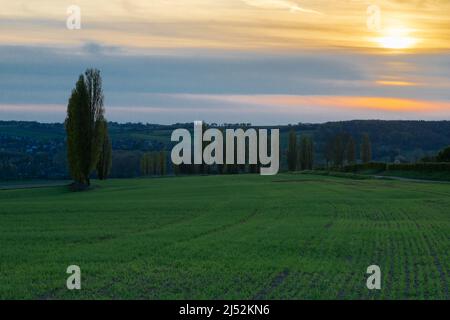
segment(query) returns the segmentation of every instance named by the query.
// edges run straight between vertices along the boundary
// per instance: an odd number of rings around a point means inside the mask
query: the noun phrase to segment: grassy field
[[[121,180],[94,182],[95,188],[87,192],[70,193],[65,186],[0,191],[0,298],[63,299],[74,298],[205,299],[449,299],[450,259],[450,184],[418,183],[403,181],[375,180],[358,180],[312,175],[281,175],[269,177],[253,175]],[[78,264],[82,271],[82,290],[69,292],[65,287],[67,265]],[[382,273],[382,290],[370,292],[366,287],[366,268],[373,264],[380,265]]]

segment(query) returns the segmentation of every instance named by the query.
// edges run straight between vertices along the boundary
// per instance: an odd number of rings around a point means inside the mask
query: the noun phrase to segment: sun
[[[376,39],[376,42],[382,47],[388,49],[408,49],[414,47],[418,40],[410,35],[412,30],[404,27],[397,27],[393,28],[388,28],[383,31],[383,36]]]

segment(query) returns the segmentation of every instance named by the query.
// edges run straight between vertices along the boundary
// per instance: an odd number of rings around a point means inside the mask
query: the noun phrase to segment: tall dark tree
[[[249,173],[257,173],[261,170],[260,169],[259,159],[257,159],[256,164],[250,164],[249,167]],[[258,129],[254,129],[256,130],[257,141],[259,141],[259,131]],[[256,153],[259,154],[259,142],[256,147]],[[249,154],[248,152],[247,155]]]
[[[308,169],[311,170],[313,169],[314,165],[315,154],[314,149],[315,151],[314,142],[312,136],[309,136],[308,153]]]
[[[160,170],[160,166],[159,153],[157,152],[152,152],[151,155],[152,161],[151,159],[152,167],[152,174],[154,175],[158,175]]]
[[[172,169],[175,176],[176,174],[176,176],[180,175],[180,166],[175,164],[172,164]]]
[[[369,163],[372,159],[372,153],[371,142],[368,134],[363,134],[361,146],[361,159],[363,163]]]
[[[305,149],[306,151],[306,144],[307,144],[306,140],[306,136],[302,134],[300,137],[298,144],[297,151],[297,170],[305,170],[306,158]]]
[[[356,160],[356,146],[353,137],[349,136],[346,147],[346,160],[348,164],[355,164]]]
[[[300,143],[298,148],[299,152],[298,151],[299,156],[298,157],[298,165],[300,170],[310,170],[313,168],[314,156],[314,146],[313,141],[311,136],[303,135],[302,135],[300,139]]]
[[[142,155],[140,162],[140,170],[142,175],[147,176],[154,176],[161,175],[161,176],[166,174],[166,155],[165,151],[155,151],[153,152],[149,152]],[[178,174],[180,173],[180,167],[176,165],[176,171],[174,165],[174,172]]]
[[[201,174],[209,174],[211,169],[211,167],[203,162],[200,165],[200,166],[199,170]],[[202,122],[202,131],[203,133],[209,129],[209,125],[205,122]],[[202,144],[202,154],[203,156],[204,149],[208,146],[209,142],[205,141],[203,141]]]
[[[324,150],[324,156],[327,168],[329,168],[330,163],[333,161],[334,148],[333,141],[332,139],[328,139],[328,140],[325,145]]]
[[[153,165],[152,161],[153,159],[151,153],[146,153],[142,155],[140,162],[140,169],[141,175],[145,176],[149,176],[152,175],[153,171]]]
[[[67,155],[70,174],[75,181],[83,184],[87,181],[82,171],[83,163],[84,159],[83,154],[83,148],[82,141],[85,140],[84,133],[81,127],[82,119],[82,113],[87,112],[88,108],[86,101],[87,101],[87,92],[84,80],[84,76],[81,74],[73,90],[68,102],[67,115],[65,122],[65,126],[67,135]]]
[[[163,149],[161,152],[160,150],[159,156],[160,166],[159,164],[160,171],[160,175],[162,176],[166,175],[166,153]]]
[[[341,133],[336,135],[333,141],[333,160],[334,166],[338,167],[342,167],[344,163],[345,153],[345,139],[344,134]]]
[[[291,171],[295,171],[297,166],[297,155],[298,157],[297,144],[296,131],[292,128],[289,133],[289,137],[287,154],[288,170]]]
[[[97,165],[97,175],[100,180],[106,180],[110,172],[112,164],[112,146],[108,131],[108,126],[106,121],[102,121],[102,126],[101,130],[102,134],[102,141],[100,153],[99,158]]]
[[[314,165],[314,144],[313,140],[311,136],[308,136],[307,151],[307,168],[308,170],[312,170]]]
[[[73,179],[80,184],[90,185],[90,175],[97,165],[103,140],[102,129],[104,118],[102,83],[99,70],[94,69],[88,69],[85,74],[80,76],[69,100],[67,110],[67,117],[65,123],[67,135],[67,152],[70,172]]]
[[[226,168],[225,164],[217,164],[216,166],[218,175],[219,174],[223,174],[226,173]],[[224,157],[226,153],[226,144],[225,139],[222,146],[222,153]],[[225,137],[225,130],[222,128],[218,130],[222,131],[221,132],[223,137]]]

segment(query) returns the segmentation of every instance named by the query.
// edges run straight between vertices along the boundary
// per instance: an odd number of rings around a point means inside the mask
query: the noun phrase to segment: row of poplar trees
[[[353,137],[349,134],[344,132],[345,133],[338,133],[328,140],[325,146],[324,153],[325,160],[328,168],[331,164],[335,167],[341,167],[345,165],[352,165],[357,163],[357,156],[356,143]],[[370,162],[372,159],[372,150],[370,138],[368,134],[363,134],[362,139],[360,145],[360,158],[361,162],[365,164]]]
[[[297,136],[296,132],[293,128],[289,133],[287,155],[288,171],[305,170],[309,170],[313,169],[314,163],[314,144],[311,136],[306,135],[302,135],[299,142],[297,142]],[[356,149],[356,143],[352,136],[346,133],[339,133],[330,138],[325,145],[324,156],[327,167],[331,164],[336,167],[341,167],[346,164],[348,165],[355,164],[357,160]],[[362,163],[369,163],[372,159],[372,151],[371,142],[368,134],[363,134],[360,149],[360,157]]]
[[[167,174],[166,165],[166,151],[155,151],[153,152],[149,152],[144,154],[141,159],[140,164],[141,174],[145,176],[151,176],[158,175],[162,176]]]
[[[237,150],[235,147],[234,154],[235,164],[218,164],[208,165],[204,163],[200,164],[184,164],[178,165],[173,164],[173,173],[176,175],[185,175],[208,174],[227,174],[252,173],[256,173],[260,172],[260,164],[236,164],[237,156]],[[223,150],[222,150],[224,159],[226,159],[226,139],[224,139],[223,144]],[[205,132],[209,127],[207,123],[203,121],[202,127],[202,131]],[[249,147],[246,143],[246,163],[248,163],[249,151]],[[203,140],[202,149],[202,153],[209,143],[209,142]],[[226,129],[222,128],[221,130],[224,137],[226,136]],[[242,126],[245,127],[250,127],[250,124],[243,123]],[[256,129],[257,139],[259,142],[259,131]],[[192,163],[194,159],[193,148],[191,153],[192,159]],[[270,145],[268,149],[270,152]]]
[[[67,155],[70,174],[76,183],[81,186],[89,186],[92,173],[96,171],[98,179],[106,179],[110,171],[111,167],[112,150],[111,141],[109,137],[107,121],[104,116],[104,97],[102,87],[102,82],[100,71],[96,69],[87,69],[85,73],[80,76],[72,92],[68,102],[65,124],[67,136]]]
[[[296,131],[292,129],[289,134],[288,149],[287,153],[288,169],[289,171],[304,170],[312,170],[314,165],[314,145],[312,137],[308,135],[302,135],[299,142],[297,144],[297,136]]]

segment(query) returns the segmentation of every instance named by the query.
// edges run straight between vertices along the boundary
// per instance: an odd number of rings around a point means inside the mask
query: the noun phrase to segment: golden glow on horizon
[[[228,113],[230,109],[235,110],[233,106],[242,111],[248,111],[262,113],[275,113],[294,114],[301,111],[312,112],[322,112],[331,113],[336,112],[348,115],[369,113],[387,116],[393,114],[406,116],[413,114],[425,116],[437,115],[435,118],[450,117],[450,101],[437,101],[386,97],[340,96],[308,96],[286,95],[218,95],[196,94],[167,94],[167,96],[174,97],[188,102],[187,106],[156,107],[151,104],[147,106],[110,106],[107,112],[120,112],[127,114],[135,112],[144,114],[149,113],[174,114],[182,112],[205,112],[204,105],[193,106],[192,103],[199,102],[208,102],[207,111],[215,113]],[[65,105],[4,105],[0,103],[0,113],[12,113],[19,112],[55,114],[59,112],[65,114]]]
[[[409,49],[414,47],[418,43],[418,39],[411,36],[411,30],[407,28],[403,27],[396,27],[392,28],[388,28],[383,32],[383,36],[376,39],[377,43],[382,47],[388,49]]]
[[[362,110],[371,110],[407,113],[412,112],[416,112],[420,113],[425,112],[450,112],[450,102],[446,101],[432,101],[413,99],[382,97],[343,96],[308,96],[286,95],[178,95],[188,99],[208,100],[212,102],[217,101],[247,105],[256,105],[277,108],[277,111],[287,110],[285,108],[313,108],[320,107],[341,110],[357,109]]]
[[[375,83],[384,86],[396,86],[403,87],[418,86],[418,84],[413,82],[407,81],[396,81],[384,80],[375,81],[377,82]]]

